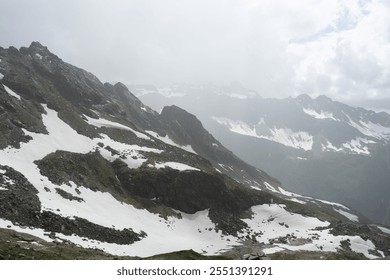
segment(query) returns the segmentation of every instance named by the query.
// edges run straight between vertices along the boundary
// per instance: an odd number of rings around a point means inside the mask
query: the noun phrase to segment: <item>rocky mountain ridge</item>
[[[148,92],[141,86],[131,86],[135,93],[139,95],[141,100],[156,110],[166,105],[175,104],[184,108],[197,115],[208,130],[237,155],[249,163],[279,179],[285,187],[292,191],[348,205],[360,211],[373,220],[380,223],[390,225],[390,193],[388,188],[390,163],[390,115],[384,112],[376,112],[362,108],[352,107],[324,96],[312,98],[307,95],[301,95],[295,98],[277,99],[263,98],[239,85],[235,84],[229,87],[218,87],[210,85],[200,86],[174,86],[171,90],[148,87]],[[176,94],[166,94],[172,91]]]
[[[114,255],[143,257],[186,249],[191,249],[206,255],[227,254],[235,248],[244,248],[245,241],[251,240],[268,255],[289,251],[299,257],[301,251],[350,258],[384,258],[390,255],[388,229],[360,223],[369,221],[355,211],[345,206],[298,195],[285,191],[277,180],[262,171],[243,162],[206,131],[196,117],[175,106],[167,107],[159,114],[143,104],[122,84],[103,84],[92,74],[64,62],[39,43],[35,42],[28,48],[0,48],[0,200],[0,227],[33,236],[50,243],[98,249]]]

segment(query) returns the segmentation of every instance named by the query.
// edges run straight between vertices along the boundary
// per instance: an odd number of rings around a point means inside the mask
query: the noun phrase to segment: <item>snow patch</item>
[[[285,251],[285,248],[280,248],[282,247],[274,246],[276,247],[266,248],[261,250],[267,255],[272,254],[279,252],[284,251]]]
[[[11,179],[7,176],[3,175],[2,177],[6,184],[13,185],[15,184],[15,181]]]
[[[296,251],[304,250],[313,251],[322,251],[337,252],[343,240],[350,240],[352,250],[359,253],[363,253],[368,258],[373,259],[378,257],[370,253],[370,250],[376,250],[374,244],[369,240],[365,241],[360,236],[335,236],[331,234],[329,229],[321,230],[315,229],[318,227],[325,227],[329,226],[329,222],[323,222],[316,218],[305,216],[287,211],[284,205],[273,204],[253,206],[251,209],[254,214],[252,219],[243,219],[254,231],[254,233],[258,233],[256,240],[265,244],[271,244],[272,240],[277,239],[281,237],[286,238],[287,244],[279,243],[274,247],[263,250],[268,254],[281,251],[284,249]]]
[[[56,232],[56,236],[62,239],[70,241],[84,248],[95,248],[103,250],[108,253],[116,255],[145,257],[153,255],[182,250],[187,250],[191,249],[207,255],[213,255],[239,244],[234,236],[225,236],[220,231],[216,231],[214,225],[208,216],[208,210],[201,211],[194,214],[190,214],[180,213],[182,217],[181,219],[169,217],[165,220],[157,215],[141,210],[134,210],[140,213],[129,213],[127,218],[128,224],[133,224],[140,225],[147,234],[142,240],[129,245],[120,245],[112,243],[103,242],[74,235],[69,236]],[[9,221],[0,219],[0,227],[5,228],[9,227],[17,231],[27,233],[39,237],[49,242],[54,241],[48,237],[48,233],[41,229],[23,228],[14,225]],[[174,236],[174,238],[169,238],[169,236]]]
[[[333,202],[331,202],[324,200],[318,199],[314,199],[316,200],[323,203],[330,205],[339,207],[349,211],[350,209],[347,207],[341,204]]]
[[[334,209],[334,210],[347,218],[351,221],[355,222],[359,222],[359,220],[358,216],[355,215],[348,212],[344,211],[340,209]]]
[[[21,99],[20,95],[19,95],[12,90],[8,87],[5,85],[3,85],[7,93],[12,96],[18,99],[18,100],[22,100]]]
[[[350,150],[352,152],[357,154],[361,154],[370,155],[370,153],[367,146],[363,144],[368,144],[373,142],[359,137],[357,138],[352,140],[348,142],[343,144],[343,147]]]
[[[159,163],[157,162],[154,166],[152,165],[149,166],[159,169],[168,167],[174,169],[181,171],[189,171],[187,170],[196,171],[200,171],[200,169],[187,165],[182,163],[174,162],[169,162]]]
[[[164,137],[160,136],[159,134],[155,132],[150,130],[146,130],[145,132],[163,142],[169,145],[177,147],[184,150],[192,153],[197,154],[193,149],[191,145],[188,145],[182,146],[176,143],[167,135]]]
[[[299,160],[307,160],[307,158],[299,157],[296,158]]]
[[[136,168],[146,161],[138,152],[145,151],[158,153],[163,151],[156,149],[134,145],[129,145],[117,142],[104,135],[100,138],[92,139],[79,134],[59,118],[57,113],[43,105],[47,113],[42,115],[43,122],[47,129],[48,134],[43,134],[35,133],[24,130],[24,133],[33,138],[27,143],[21,143],[20,149],[9,147],[0,151],[0,164],[9,166],[22,173],[27,179],[38,191],[38,196],[42,204],[43,209],[55,212],[63,216],[69,217],[76,216],[86,219],[103,226],[111,226],[114,222],[118,228],[127,226],[126,220],[128,220],[129,214],[124,206],[107,193],[94,192],[81,186],[79,187],[81,194],[76,196],[83,198],[86,203],[81,203],[64,199],[57,194],[55,188],[60,188],[70,193],[71,187],[64,185],[59,186],[54,184],[46,177],[41,175],[39,170],[34,162],[43,158],[47,155],[58,150],[84,154],[99,149],[102,156],[109,160],[115,160],[121,155],[140,156],[135,159],[131,157],[123,159],[130,168]],[[113,155],[105,149],[101,149],[98,145],[100,142],[118,151],[120,155]],[[108,211],[104,205],[110,205],[110,211]],[[45,188],[52,190],[51,192],[47,192]],[[114,217],[120,217],[117,222]],[[59,212],[54,210],[59,208]]]
[[[286,190],[281,187],[278,187],[278,191],[282,194],[289,197],[299,197],[304,198],[304,196],[294,193],[290,192]]]
[[[256,131],[256,125],[250,125],[244,122],[240,121],[234,121],[227,118],[216,117],[214,116],[211,118],[220,124],[225,126],[231,131],[239,134],[268,140],[276,142],[286,146],[291,147],[298,149],[302,149],[306,151],[311,150],[313,145],[313,136],[306,132],[302,131],[295,132],[288,128],[268,128],[269,132],[270,133],[266,135],[260,134]],[[258,123],[263,125],[265,124],[263,120]]]
[[[158,154],[164,151],[163,150],[135,145],[131,145],[118,142],[111,139],[105,134],[101,134],[102,139],[94,139],[95,143],[102,142],[106,147],[110,147],[115,150],[120,154],[113,154],[108,150],[104,148],[99,150],[102,156],[109,161],[113,161],[119,158],[127,164],[129,168],[137,168],[139,167],[148,160],[139,152],[150,152]]]
[[[338,148],[334,146],[331,142],[327,141],[326,145],[323,145],[322,143],[322,150],[325,151],[334,151],[339,152],[343,150],[342,148]]]
[[[273,135],[273,136],[269,137],[265,136],[260,136],[260,138],[262,138],[277,142],[286,146],[292,147],[298,149],[302,149],[306,151],[311,150],[313,145],[313,136],[306,132],[301,131],[297,132],[293,132],[291,129],[285,128],[276,128],[274,127],[271,131]]]
[[[375,246],[372,241],[363,239],[359,236],[351,236],[347,238],[350,240],[351,246],[350,246],[352,251],[353,251],[364,254],[366,258],[373,259],[377,258],[377,256],[371,254],[370,251],[376,249]],[[383,258],[384,256],[384,254],[383,253],[379,251],[379,254],[380,252]]]
[[[323,111],[321,109],[320,113],[312,109],[308,108],[302,108],[303,112],[317,119],[331,119],[337,121],[339,121],[335,118],[334,118],[333,114],[329,112]]]
[[[291,198],[287,200],[289,200],[297,203],[303,204],[306,204],[306,202],[295,198]]]
[[[0,74],[0,79],[1,81],[4,77],[4,76],[1,72]]]
[[[240,134],[248,136],[257,137],[259,137],[256,132],[254,127],[252,127],[244,122],[240,121],[233,121],[227,118],[215,117],[213,115],[212,119],[221,124],[229,128],[230,131]]]
[[[384,227],[378,226],[376,227],[381,230],[383,232],[387,234],[390,234],[390,229]]]
[[[37,228],[21,227],[13,224],[11,221],[3,219],[0,218],[0,228],[6,228],[14,230],[18,232],[29,234],[37,237],[49,242],[53,241],[52,239],[48,237],[49,233],[50,232],[47,232],[42,229]]]
[[[273,192],[277,192],[277,191],[272,185],[267,182],[264,181],[264,186],[269,190]]]
[[[109,127],[114,128],[131,131],[133,133],[139,138],[143,139],[150,140],[150,137],[131,128],[127,126],[111,121],[102,118],[96,119],[92,118],[85,115],[82,116],[87,119],[87,123],[94,126],[99,127]]]
[[[358,121],[358,122],[353,121],[350,117],[346,115],[349,120],[349,124],[353,127],[360,131],[364,135],[378,139],[387,139],[390,135],[390,127],[386,127],[382,125],[377,123],[367,122]]]

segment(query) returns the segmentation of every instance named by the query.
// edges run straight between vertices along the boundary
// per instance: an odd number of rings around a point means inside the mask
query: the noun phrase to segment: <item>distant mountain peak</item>
[[[333,102],[333,101],[332,99],[325,95],[320,95],[314,99],[317,101],[322,102]]]
[[[35,41],[34,41],[30,44],[29,49],[32,50],[47,50],[48,52],[48,48],[40,43],[41,42]]]
[[[33,55],[35,55],[41,58],[44,56],[53,56],[58,57],[51,52],[50,51],[47,46],[42,45],[40,42],[36,41],[33,41],[28,48],[28,52]],[[24,51],[22,47],[20,51]]]
[[[301,94],[296,97],[296,98],[298,101],[305,102],[309,102],[313,100],[308,94]]]

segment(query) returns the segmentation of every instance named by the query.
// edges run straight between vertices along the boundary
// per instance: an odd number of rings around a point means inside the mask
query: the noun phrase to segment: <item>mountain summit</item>
[[[389,229],[370,224],[367,219],[354,210],[343,205],[287,192],[276,179],[244,162],[227,149],[207,131],[195,116],[176,106],[165,107],[160,114],[146,106],[122,84],[101,83],[93,74],[64,62],[36,41],[28,48],[0,48],[0,258],[113,258],[117,256],[147,257],[152,255],[190,249],[203,255],[223,255],[228,258],[237,258],[256,249],[259,257],[280,258],[288,254],[295,258],[385,258],[389,256]]]

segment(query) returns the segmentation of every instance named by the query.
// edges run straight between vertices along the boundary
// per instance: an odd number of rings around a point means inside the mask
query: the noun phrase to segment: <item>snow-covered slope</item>
[[[247,136],[255,137],[268,140],[273,141],[286,146],[298,149],[302,149],[306,151],[312,149],[313,143],[313,136],[306,132],[302,131],[295,132],[288,128],[280,128],[274,127],[270,128],[266,126],[264,119],[261,119],[258,123],[253,125],[240,121],[234,121],[227,118],[213,117],[211,118],[220,124],[225,126],[232,132]]]
[[[85,238],[81,236],[58,233],[54,239],[67,240],[87,248],[97,248],[116,255],[130,255],[143,257],[178,250],[191,249],[207,254],[218,254],[238,245],[245,235],[234,236],[223,234],[208,217],[208,210],[200,211],[194,214],[188,214],[177,211],[181,218],[173,217],[163,218],[144,209],[138,209],[131,205],[116,200],[111,194],[98,191],[92,191],[71,181],[67,184],[58,185],[54,184],[46,177],[42,175],[34,162],[57,150],[67,151],[75,153],[86,153],[98,150],[107,160],[112,161],[119,157],[110,155],[106,150],[100,149],[99,142],[118,150],[121,155],[130,155],[140,157],[137,151],[146,151],[158,154],[163,151],[151,148],[119,143],[104,135],[100,138],[92,139],[80,135],[58,117],[57,113],[44,105],[46,113],[43,118],[48,134],[37,134],[26,131],[32,138],[28,143],[22,144],[20,148],[8,148],[0,151],[0,164],[8,166],[23,174],[38,190],[38,196],[42,206],[42,210],[54,211],[59,215],[70,218],[79,217],[105,227],[110,227],[121,230],[129,227],[136,232],[144,232],[148,235],[140,241],[133,244],[126,245],[116,244]],[[369,258],[376,258],[368,250],[376,250],[372,242],[363,240],[357,236],[333,236],[329,232],[317,230],[315,228],[329,226],[329,222],[322,222],[316,218],[306,217],[286,211],[284,205],[270,204],[253,206],[252,211],[255,215],[250,219],[243,219],[249,226],[250,233],[258,235],[257,240],[269,245],[265,252],[276,252],[285,249],[294,250],[325,251],[336,252],[343,240],[352,239],[351,246],[355,246],[358,253],[362,253]],[[9,228],[31,234],[50,241],[49,233],[40,228],[32,228],[24,229],[2,218],[0,226],[4,228]],[[184,168],[185,164],[167,162],[163,164],[159,163],[151,167],[159,168],[170,167],[181,171],[190,170],[200,170],[188,166]],[[133,159],[125,160],[129,168],[138,168],[146,159]],[[55,190],[59,188],[79,198],[79,200],[69,200],[60,196]],[[288,243],[271,246],[270,242],[276,238],[291,236]],[[103,121],[98,123],[109,124],[119,129],[128,129],[121,125],[116,125],[112,122]],[[298,239],[306,239],[307,243],[298,245],[293,242]],[[8,183],[12,184],[11,180],[4,176]],[[144,138],[143,134],[135,133],[139,137]],[[173,235],[177,238],[166,238]],[[0,191],[8,191],[4,187]],[[318,236],[312,241],[312,236]],[[109,205],[109,212],[105,206]],[[283,194],[290,194],[284,191]]]
[[[103,84],[90,73],[65,63],[37,42],[28,48],[14,49],[0,49],[0,71],[4,74],[0,84],[0,229],[35,235],[55,246],[66,246],[71,244],[85,248],[95,248],[114,255],[143,257],[180,250],[194,250],[205,255],[232,254],[238,247],[247,249],[244,241],[256,242],[269,255],[283,250],[297,254],[302,251],[334,256],[343,252],[353,258],[384,258],[390,253],[386,242],[390,237],[376,226],[371,226],[362,232],[361,215],[346,207],[286,192],[276,180],[262,171],[243,162],[207,132],[196,117],[175,106],[167,107],[159,114],[144,105],[121,84]],[[298,133],[275,126],[266,133],[256,126],[253,133],[259,138],[276,140],[288,146],[294,145],[307,150],[314,140],[304,133]],[[243,94],[238,86],[228,95]],[[173,91],[165,89],[166,96],[177,96]],[[240,126],[241,131],[247,132],[246,127]]]

